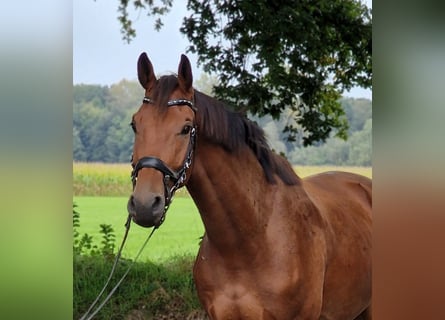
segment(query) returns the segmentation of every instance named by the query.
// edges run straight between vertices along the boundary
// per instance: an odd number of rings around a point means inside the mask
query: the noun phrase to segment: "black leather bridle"
[[[161,172],[163,176],[165,204],[163,216],[156,227],[159,227],[165,219],[165,215],[172,201],[175,191],[184,186],[187,179],[187,170],[192,166],[193,155],[196,139],[196,124],[193,124],[189,134],[190,136],[188,147],[182,167],[177,171],[172,169],[160,159],[156,157],[149,156],[139,159],[133,167],[131,177],[134,190],[137,180],[138,172],[144,168],[153,168]],[[190,107],[196,114],[196,109],[192,100],[184,99],[177,99],[175,100],[170,100],[166,103],[168,107],[178,106],[182,106],[184,105]],[[153,104],[153,101],[149,97],[144,97],[143,103],[149,104]]]

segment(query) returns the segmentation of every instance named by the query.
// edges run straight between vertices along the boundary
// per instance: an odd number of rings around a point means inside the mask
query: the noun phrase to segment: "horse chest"
[[[264,303],[258,294],[257,290],[249,285],[249,280],[239,276],[235,277],[228,277],[223,274],[211,273],[211,278],[203,277],[197,282],[198,294],[205,309],[212,320],[217,319],[264,319],[264,315],[266,311]]]
[[[254,266],[253,262],[248,266],[238,269],[229,268],[219,261],[215,261],[211,254],[208,256],[201,251],[198,255],[194,270],[195,281],[200,301],[212,320],[215,319],[292,319],[283,313],[286,307],[282,305],[286,299],[282,299],[276,280],[271,278],[274,273],[260,270]],[[279,318],[275,318],[277,314],[281,314]],[[288,278],[287,286],[291,283]]]

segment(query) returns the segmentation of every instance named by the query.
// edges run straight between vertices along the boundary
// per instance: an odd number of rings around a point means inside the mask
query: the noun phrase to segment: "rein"
[[[165,205],[163,215],[156,227],[158,227],[163,223],[167,211],[173,199],[174,193],[185,184],[187,177],[187,170],[191,167],[196,139],[196,125],[194,124],[190,131],[190,139],[184,161],[182,167],[178,170],[173,170],[162,160],[156,157],[149,156],[141,158],[133,167],[131,175],[133,186],[133,190],[136,184],[138,173],[142,168],[153,168],[159,171],[163,174]],[[166,103],[168,107],[179,106],[185,105],[189,107],[196,113],[196,108],[194,105],[193,101],[185,99],[178,99],[174,100],[170,100]],[[149,97],[143,97],[143,103],[150,104],[155,103]]]
[[[128,235],[129,230],[131,222],[131,216],[129,215],[125,224],[126,230],[121,244],[117,254],[114,261],[110,274],[104,286],[96,298],[93,302],[88,309],[79,320],[89,320],[93,318],[102,308],[106,304],[117,289],[121,283],[125,278],[139,257],[145,247],[152,236],[157,227],[154,227],[135,257],[121,278],[101,303],[97,307],[92,313],[92,310],[98,302],[100,298],[109,284],[115,271],[117,264],[121,256],[121,253]]]

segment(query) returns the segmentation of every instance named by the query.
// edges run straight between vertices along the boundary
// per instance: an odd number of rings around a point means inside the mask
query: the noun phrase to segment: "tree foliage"
[[[187,7],[191,15],[184,18],[180,31],[190,40],[189,51],[198,55],[198,61],[206,72],[218,75],[218,83],[215,89],[216,97],[226,101],[236,108],[260,116],[269,115],[278,120],[285,110],[291,109],[294,122],[284,128],[288,139],[293,141],[300,137],[304,145],[326,140],[332,133],[341,138],[346,138],[348,125],[339,101],[342,92],[355,86],[372,88],[372,19],[370,9],[357,0],[320,0],[316,1],[282,0],[273,1],[263,0],[188,0]],[[158,31],[162,25],[160,18],[173,7],[173,0],[120,0],[119,13],[124,40],[130,41],[136,34],[128,15],[128,6],[132,3],[135,8],[143,9],[151,16],[156,18],[155,27]]]
[[[140,104],[143,91],[138,83],[134,81],[121,80],[122,81],[109,87],[96,85],[75,85],[73,92],[73,157],[75,161],[104,162],[128,162],[131,157],[133,138],[129,124],[131,120],[131,116]]]
[[[134,136],[129,124],[132,115],[141,103],[141,98],[144,93],[138,82],[124,80],[110,87],[95,85],[75,85],[73,92],[73,157],[75,161],[104,162],[110,163],[119,162],[128,162],[131,156]],[[285,109],[280,119],[274,120],[271,115],[260,117],[248,113],[249,118],[256,122],[265,132],[270,146],[278,153],[284,154],[293,164],[302,165],[326,164],[345,165],[371,165],[371,140],[372,124],[371,115],[372,105],[370,100],[349,98],[339,100],[346,113],[346,117],[351,124],[348,141],[344,141],[338,138],[329,137],[325,143],[319,143],[315,146],[305,147],[300,139],[295,142],[286,141],[283,129],[293,121],[292,116],[293,111],[289,108]],[[215,79],[204,74],[195,82],[199,89],[210,94]]]

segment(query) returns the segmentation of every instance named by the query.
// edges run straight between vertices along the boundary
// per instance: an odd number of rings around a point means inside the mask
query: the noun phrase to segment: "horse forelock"
[[[177,77],[174,75],[167,75],[160,77],[157,81],[151,97],[150,98],[155,102],[158,107],[159,112],[164,112],[168,109],[167,103],[172,92],[177,89],[179,85]]]

